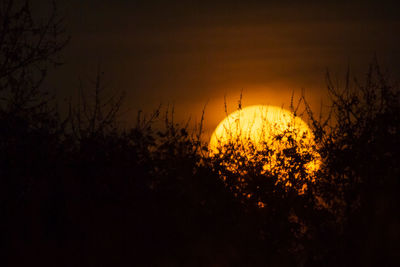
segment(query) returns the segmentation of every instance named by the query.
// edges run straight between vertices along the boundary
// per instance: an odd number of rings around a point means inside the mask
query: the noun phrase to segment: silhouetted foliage
[[[382,73],[376,60],[370,67],[364,82],[352,81],[349,72],[346,77],[344,88],[334,86],[328,74],[327,78],[328,88],[331,98],[331,114],[326,121],[316,120],[310,108],[308,110],[318,140],[321,146],[320,152],[324,157],[325,170],[320,178],[323,182],[317,192],[324,200],[324,205],[328,206],[334,213],[336,218],[340,223],[341,231],[335,235],[342,240],[335,249],[342,260],[354,265],[389,265],[397,263],[396,252],[399,247],[399,199],[398,195],[399,185],[399,150],[400,102],[398,85],[387,79],[386,75]]]
[[[333,85],[328,75],[328,89],[331,95],[331,106],[326,117],[316,118],[306,99],[302,99],[313,130],[322,164],[318,172],[308,173],[305,168],[315,155],[302,151],[301,144],[291,141],[292,131],[275,137],[277,142],[289,142],[288,147],[277,156],[278,165],[266,171],[264,166],[275,152],[266,143],[265,148],[245,157],[235,142],[224,148],[224,152],[210,157],[207,144],[201,140],[202,125],[195,131],[187,125],[175,123],[173,108],[159,109],[147,116],[138,112],[136,125],[123,129],[117,122],[124,94],[117,94],[107,97],[102,81],[103,74],[99,72],[91,90],[82,86],[79,91],[79,101],[71,102],[69,112],[63,119],[53,107],[53,103],[41,86],[46,73],[67,41],[62,24],[54,12],[44,24],[38,24],[31,15],[28,0],[22,6],[11,0],[3,0],[0,5],[0,187],[1,266],[214,266],[382,266],[397,265],[396,254],[399,248],[399,129],[399,88],[383,75],[377,64],[372,64],[364,82],[352,81],[348,73],[343,89]],[[230,168],[228,163],[233,161],[237,168]],[[282,183],[282,172],[287,178]],[[250,143],[245,149],[253,150]]]

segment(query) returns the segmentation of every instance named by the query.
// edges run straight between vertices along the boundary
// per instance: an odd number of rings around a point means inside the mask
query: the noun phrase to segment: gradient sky
[[[227,98],[230,111],[233,111],[242,89],[244,106],[254,104],[288,105],[292,91],[298,96],[304,87],[308,97],[316,108],[325,93],[325,74],[328,68],[335,77],[343,77],[348,65],[353,72],[362,77],[375,53],[382,65],[397,77],[400,73],[400,20],[399,9],[395,1],[243,1],[143,1],[121,0],[71,0],[60,3],[60,12],[64,14],[68,32],[71,36],[71,42],[64,52],[65,65],[54,72],[49,82],[57,91],[58,96],[67,97],[75,93],[80,78],[86,79],[93,77],[99,64],[105,73],[110,89],[125,91],[127,95],[124,110],[125,121],[133,120],[138,109],[151,111],[161,103],[175,105],[177,120],[184,120],[191,116],[198,120],[203,106],[208,103],[206,111],[206,129],[211,130],[224,116],[224,94]]]

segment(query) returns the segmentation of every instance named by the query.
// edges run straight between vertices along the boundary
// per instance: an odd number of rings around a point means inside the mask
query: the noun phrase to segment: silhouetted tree
[[[50,66],[60,64],[58,53],[63,49],[68,42],[68,37],[66,37],[64,27],[62,20],[57,13],[56,5],[54,4],[48,19],[42,21],[32,16],[31,5],[30,1],[25,1],[3,0],[0,6],[0,18],[1,22],[0,29],[0,82],[1,104],[2,112],[16,113],[25,111],[28,114],[34,110],[42,107],[46,99],[41,86]]]
[[[383,265],[397,265],[396,253],[400,239],[398,232],[399,214],[399,169],[397,165],[399,161],[399,127],[400,107],[399,88],[397,84],[393,84],[381,70],[376,61],[370,66],[364,82],[360,82],[356,79],[352,80],[348,72],[343,89],[332,83],[329,75],[327,76],[328,88],[331,98],[331,105],[330,116],[324,121],[316,119],[308,106],[308,110],[317,139],[320,144],[320,152],[323,156],[324,170],[320,177],[321,182],[316,190],[323,200],[322,204],[330,208],[339,224],[339,231],[334,235],[340,239],[336,244],[335,252],[329,251],[339,257],[343,264],[370,266]]]

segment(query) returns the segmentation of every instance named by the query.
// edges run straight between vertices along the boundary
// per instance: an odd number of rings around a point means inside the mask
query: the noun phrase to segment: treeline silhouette
[[[399,86],[387,79],[375,61],[370,67],[365,79],[361,82],[347,75],[341,88],[333,83],[328,74],[327,83],[331,101],[325,116],[317,117],[304,97],[300,100],[314,134],[322,164],[316,173],[306,173],[305,166],[313,159],[312,155],[300,152],[298,144],[277,135],[277,141],[287,140],[290,146],[278,155],[286,163],[273,170],[261,171],[272,152],[267,148],[251,159],[228,147],[223,153],[209,156],[207,144],[201,139],[202,125],[194,131],[173,121],[173,111],[157,110],[151,115],[138,114],[136,124],[125,130],[118,123],[118,114],[124,95],[103,96],[102,73],[98,74],[90,95],[80,90],[79,101],[71,102],[67,116],[59,114],[54,101],[42,85],[48,70],[59,63],[59,53],[69,41],[55,7],[48,19],[39,21],[33,17],[28,1],[21,3],[11,0],[2,0],[0,6],[0,205],[1,252],[0,265],[5,266],[308,266],[397,266],[400,236],[399,135]],[[282,170],[292,186],[279,182]],[[237,168],[231,169],[226,163],[236,159]]]

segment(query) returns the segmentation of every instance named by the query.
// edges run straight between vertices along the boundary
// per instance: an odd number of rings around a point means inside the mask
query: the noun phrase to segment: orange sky
[[[293,1],[160,1],[92,0],[84,1],[73,0],[61,4],[68,30],[71,36],[71,42],[64,52],[65,65],[55,72],[48,84],[62,97],[69,97],[75,93],[79,78],[86,79],[93,77],[99,64],[106,75],[110,90],[127,92],[124,118],[128,123],[135,118],[135,112],[140,109],[150,112],[161,103],[175,105],[177,121],[184,121],[191,115],[193,121],[198,120],[203,106],[208,103],[206,111],[206,130],[210,132],[224,116],[224,95],[227,96],[230,111],[234,111],[241,90],[243,89],[243,106],[255,104],[289,105],[292,90],[299,97],[302,88],[306,88],[306,94],[313,105],[318,108],[325,91],[325,74],[328,68],[334,76],[343,77],[348,65],[355,74],[362,75],[366,72],[368,64],[376,53],[380,62],[397,76],[400,72],[400,20],[397,14],[395,1],[370,2],[366,1],[309,1],[305,2]]]

